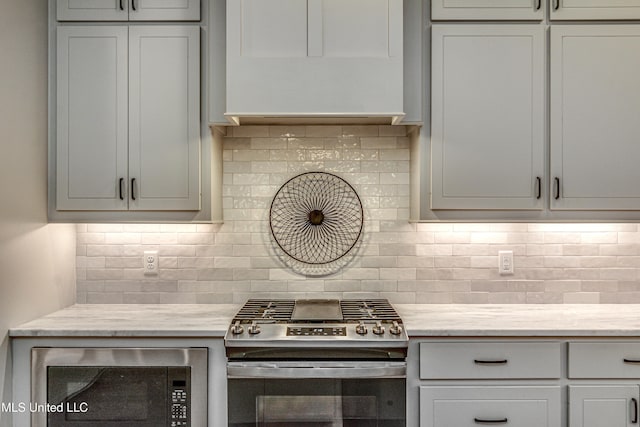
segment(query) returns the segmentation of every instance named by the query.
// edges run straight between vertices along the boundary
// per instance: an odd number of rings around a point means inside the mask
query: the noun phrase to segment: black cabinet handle
[[[135,11],[137,10],[135,0],[132,0],[132,10]]]
[[[494,419],[493,419],[474,418],[474,422],[477,424],[504,424],[508,423],[508,418]]]
[[[121,11],[124,10],[123,0],[119,0],[119,7]]]
[[[120,178],[119,181],[119,196],[120,200],[124,200],[123,189],[124,178]]]
[[[483,365],[504,365],[508,363],[508,360],[506,359],[490,360],[486,360],[474,359],[474,363],[476,364]]]
[[[560,0],[554,0],[554,10],[558,10],[560,5]]]
[[[557,177],[554,178],[555,188],[555,193],[554,197],[557,201],[560,197],[560,179]]]
[[[541,4],[541,0],[537,0],[536,3],[536,8],[535,8],[536,10],[540,10]]]
[[[135,193],[135,184],[136,178],[132,178],[131,181],[131,196],[132,200],[136,200]]]
[[[632,398],[631,400],[632,404],[633,414],[631,422],[633,424],[637,424],[638,422],[638,401],[636,398]]]
[[[541,179],[540,177],[536,177],[536,199],[540,199],[541,197]]]
[[[640,364],[640,359],[632,359],[624,358],[623,361],[624,363],[631,364]]]

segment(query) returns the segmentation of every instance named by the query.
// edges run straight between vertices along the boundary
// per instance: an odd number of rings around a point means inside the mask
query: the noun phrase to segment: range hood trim
[[[223,115],[231,125],[236,126],[251,124],[262,124],[266,125],[273,124],[277,125],[286,124],[376,124],[401,125],[406,114],[402,112],[374,113],[236,113],[228,112]]]

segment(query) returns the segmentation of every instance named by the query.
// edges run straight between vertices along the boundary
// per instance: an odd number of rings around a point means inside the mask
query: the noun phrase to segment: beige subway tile
[[[472,232],[470,238],[470,242],[476,244],[507,244],[507,233],[501,232]]]
[[[459,256],[434,256],[434,264],[436,268],[467,268],[471,267],[471,257]]]
[[[379,134],[379,130],[378,126],[372,125],[346,125],[342,127],[342,132],[343,136],[368,137],[377,137]]]
[[[306,137],[310,138],[313,137],[336,137],[343,136],[342,126],[326,125],[311,125],[306,127]]]
[[[415,268],[399,268],[379,268],[379,280],[415,280],[417,274]]]
[[[231,135],[234,139],[236,138],[249,137],[265,137],[269,136],[269,126],[245,125],[243,126],[231,127],[227,129],[231,131]]]
[[[178,233],[177,238],[177,243],[181,245],[208,245],[213,244],[214,240],[214,235],[211,233]]]
[[[160,224],[123,224],[123,231],[127,233],[138,233],[157,232],[161,232]]]
[[[173,232],[163,232],[161,233],[145,233],[141,234],[141,238],[139,243],[141,243],[144,245],[174,245],[178,244],[177,233]]]
[[[568,304],[596,304],[600,303],[600,293],[594,292],[579,292],[577,293],[565,293],[563,297],[563,303]]]
[[[123,231],[123,224],[87,224],[87,233],[115,233]]]
[[[417,292],[416,295],[416,303],[421,304],[453,304],[453,293],[449,292]]]
[[[407,127],[399,125],[379,125],[378,128],[380,136],[407,136]]]
[[[467,232],[459,232],[434,232],[434,242],[440,244],[446,244],[450,243],[455,244],[467,244],[471,242],[471,233]]]

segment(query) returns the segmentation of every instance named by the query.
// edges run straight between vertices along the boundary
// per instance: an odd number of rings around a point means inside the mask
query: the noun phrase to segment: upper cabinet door
[[[551,179],[551,209],[615,210],[640,210],[640,169],[638,165],[640,146],[638,139],[640,132],[640,27],[612,25],[584,26],[559,26],[551,27]]]
[[[544,50],[545,42],[544,27],[536,25],[433,25],[432,30],[432,196],[431,209],[543,209],[542,193],[544,173],[544,77],[545,73]]]
[[[127,21],[128,17],[130,0],[57,0],[57,19],[61,21]]]
[[[129,20],[134,21],[200,21],[200,0],[122,0],[130,2],[129,9]]]
[[[131,26],[129,32],[130,63],[129,68],[129,97],[130,101],[129,120],[129,183],[131,187],[130,210],[200,210],[200,91],[199,26],[187,26]]]
[[[126,180],[127,174],[127,27],[87,27],[58,27],[57,35],[57,210],[121,210],[127,208]]]
[[[542,20],[544,16],[544,11],[546,0],[433,0],[432,5],[432,20]]]
[[[181,21],[200,21],[200,0],[57,0],[57,20],[62,21]]]
[[[550,0],[550,18],[553,20],[625,20],[640,19],[640,0]]]
[[[402,0],[227,0],[227,117],[273,115],[282,116],[327,115],[365,115],[369,116],[401,114],[403,109],[403,89]]]

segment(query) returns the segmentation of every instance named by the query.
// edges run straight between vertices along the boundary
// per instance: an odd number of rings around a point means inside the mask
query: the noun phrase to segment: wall
[[[0,70],[0,183],[0,402],[11,402],[11,364],[7,330],[11,327],[73,303],[75,299],[75,228],[69,225],[48,225],[46,200],[47,144],[47,29],[47,2],[40,0],[2,1],[0,16],[0,51],[3,55]],[[10,414],[0,412],[0,426],[11,426]]]
[[[173,225],[165,224],[117,225],[86,224],[78,226],[77,251],[78,303],[241,303],[248,297],[385,297],[401,303],[640,303],[640,231],[637,224],[537,224],[409,223],[409,138],[404,127],[374,126],[247,126],[231,129],[223,142],[224,171],[223,186],[225,224],[221,225]],[[321,276],[299,274],[287,267],[269,235],[268,217],[271,200],[282,183],[299,172],[321,170],[335,173],[350,182],[359,193],[365,208],[364,238],[355,258],[341,270]],[[515,251],[515,275],[501,277],[497,272],[497,252],[502,249]],[[160,273],[158,277],[145,276],[142,267],[143,250],[159,250]]]

